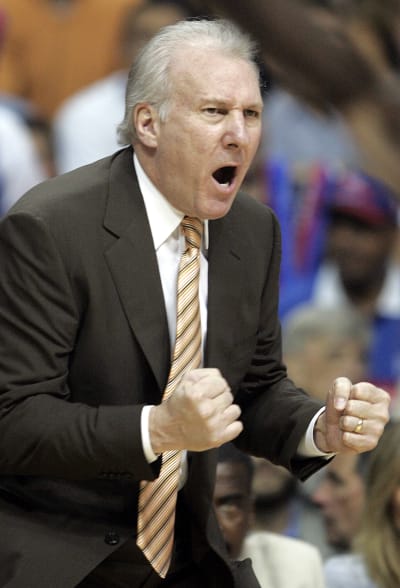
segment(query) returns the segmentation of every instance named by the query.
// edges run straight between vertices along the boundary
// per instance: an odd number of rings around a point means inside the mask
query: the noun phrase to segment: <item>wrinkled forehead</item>
[[[174,56],[171,62],[170,71],[171,81],[173,85],[174,91],[189,91],[198,95],[218,94],[222,97],[234,95],[252,103],[259,103],[262,107],[259,73],[255,63],[211,48],[203,50],[198,47],[189,47]]]

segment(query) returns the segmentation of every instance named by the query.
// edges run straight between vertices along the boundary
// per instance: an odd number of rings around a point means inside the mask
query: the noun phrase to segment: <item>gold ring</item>
[[[359,417],[358,422],[354,430],[354,433],[359,434],[362,432],[364,420],[361,417],[360,419]]]

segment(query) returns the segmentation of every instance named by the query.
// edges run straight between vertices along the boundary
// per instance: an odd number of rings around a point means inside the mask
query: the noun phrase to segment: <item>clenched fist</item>
[[[389,408],[390,398],[388,393],[368,382],[362,382],[353,385],[347,378],[342,377],[336,379],[328,395],[326,405],[326,411],[319,417],[314,430],[314,437],[317,446],[321,451],[339,453],[359,453],[372,450],[377,444],[382,434],[385,425],[389,419]]]
[[[184,375],[181,381],[169,399],[151,409],[149,424],[151,445],[155,453],[161,453],[165,451],[174,449],[181,450],[202,451],[219,446],[235,438],[241,433],[243,426],[238,419],[241,412],[239,407],[233,403],[233,397],[226,381],[222,376],[218,369],[208,368],[204,368],[191,371]]]

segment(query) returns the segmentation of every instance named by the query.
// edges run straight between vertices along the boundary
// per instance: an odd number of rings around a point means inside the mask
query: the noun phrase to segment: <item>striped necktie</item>
[[[181,225],[185,238],[185,249],[180,261],[177,283],[177,311],[176,340],[167,384],[162,401],[167,400],[176,387],[184,373],[201,365],[201,333],[199,295],[200,251],[203,225],[198,218],[183,217]],[[175,513],[182,452],[177,450],[163,452],[160,476],[152,482],[142,481],[140,485],[138,511],[137,544],[158,574],[164,578],[168,571],[171,561],[174,539]]]

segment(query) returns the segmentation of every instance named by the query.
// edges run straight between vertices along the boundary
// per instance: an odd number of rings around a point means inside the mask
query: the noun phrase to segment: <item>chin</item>
[[[198,214],[199,218],[210,220],[215,220],[224,217],[229,211],[233,203],[234,199],[229,199],[229,201],[224,202],[216,200],[211,203],[207,203],[207,206],[202,207],[198,210]]]

